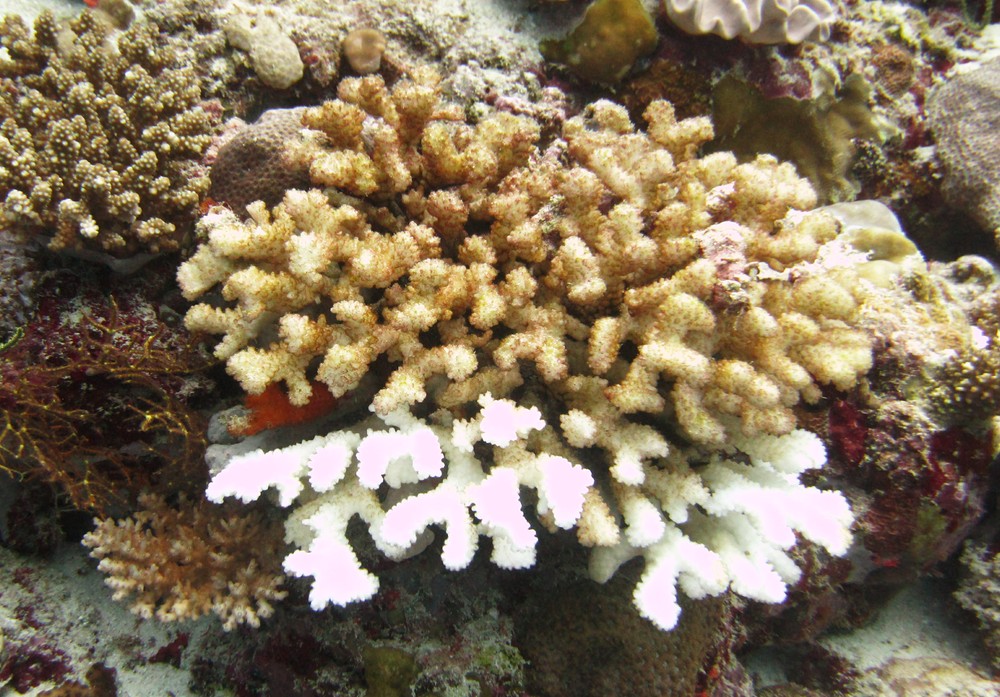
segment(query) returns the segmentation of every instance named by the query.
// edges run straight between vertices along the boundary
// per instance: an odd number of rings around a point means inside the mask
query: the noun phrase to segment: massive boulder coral
[[[937,153],[944,169],[943,192],[949,203],[972,217],[1000,243],[1000,170],[997,163],[1000,152],[995,135],[1000,124],[1000,57],[983,62],[971,64],[951,76],[929,95],[927,105],[928,122],[937,143]]]
[[[162,44],[155,26],[141,23],[118,35],[86,11],[62,29],[49,11],[39,15],[32,33],[18,16],[7,16],[0,24],[0,40],[8,55],[0,64],[4,90],[0,90],[0,206],[7,223],[22,226],[48,239],[49,248],[116,257],[176,250],[188,234],[209,180],[198,172],[198,159],[211,140],[212,117],[199,106],[200,88],[192,68],[176,66],[172,51]]]

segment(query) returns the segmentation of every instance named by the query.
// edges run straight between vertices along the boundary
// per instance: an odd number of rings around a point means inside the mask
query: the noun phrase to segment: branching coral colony
[[[50,249],[125,257],[141,252],[175,251],[188,233],[209,183],[207,177],[197,175],[197,160],[211,139],[212,119],[199,105],[201,88],[191,69],[177,66],[172,50],[162,45],[154,25],[138,24],[119,35],[98,21],[92,13],[85,12],[61,29],[50,12],[42,12],[30,32],[19,16],[9,15],[0,20],[0,43],[8,56],[0,61],[0,211],[9,221],[47,237]]]
[[[295,506],[285,536],[299,549],[284,560],[288,573],[314,577],[311,599],[316,608],[370,597],[378,580],[360,566],[346,533],[347,521],[359,514],[382,552],[397,559],[425,548],[432,524],[447,528],[442,561],[453,570],[469,564],[482,534],[492,538],[492,560],[504,567],[531,566],[537,534],[522,512],[521,486],[537,491],[537,519],[548,530],[576,528],[580,544],[593,548],[591,575],[607,580],[625,560],[643,555],[647,565],[634,594],[639,610],[662,628],[673,628],[679,614],[675,586],[698,598],[731,588],[748,597],[778,602],[799,572],[788,552],[800,535],[839,555],[847,550],[851,513],[842,495],[800,485],[798,474],[826,462],[819,438],[796,428],[793,406],[818,399],[822,385],[849,390],[871,366],[871,339],[855,324],[865,288],[839,243],[834,219],[811,210],[815,194],[790,166],[765,156],[742,165],[728,152],[696,158],[696,149],[713,135],[708,118],[677,121],[670,103],[656,102],[646,110],[647,130],[636,130],[622,107],[600,100],[566,123],[561,137],[540,151],[538,125],[527,118],[496,112],[471,125],[439,99],[436,73],[420,70],[388,90],[379,76],[343,80],[337,99],[304,112],[310,140],[301,152],[315,183],[334,191],[290,191],[273,211],[258,203],[247,207],[252,221],[218,208],[199,223],[206,241],[178,272],[179,285],[192,301],[219,286],[222,298],[193,306],[186,318],[189,329],[224,335],[215,352],[250,395],[284,381],[293,403],[305,404],[318,383],[337,397],[355,389],[366,374],[376,379],[369,421],[284,449],[235,456],[211,481],[208,497],[253,499],[275,486],[281,506]]]

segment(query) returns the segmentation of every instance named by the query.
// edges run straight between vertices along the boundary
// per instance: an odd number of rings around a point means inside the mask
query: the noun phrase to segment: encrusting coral
[[[468,565],[479,533],[493,537],[494,560],[506,567],[531,565],[535,535],[520,511],[519,486],[537,490],[540,517],[551,527],[577,527],[581,544],[596,547],[591,575],[606,580],[628,557],[644,555],[648,564],[635,596],[642,613],[667,629],[678,619],[673,584],[697,598],[729,586],[746,595],[775,602],[798,573],[787,552],[797,532],[838,554],[846,550],[850,513],[842,496],[801,486],[797,474],[826,460],[818,439],[795,428],[794,405],[819,399],[822,384],[846,391],[872,366],[870,335],[855,326],[865,289],[854,268],[865,256],[845,249],[832,216],[806,213],[816,196],[791,166],[766,156],[742,165],[728,152],[696,158],[696,149],[713,136],[708,118],[677,121],[668,102],[654,102],[646,111],[647,131],[636,130],[622,107],[600,100],[566,123],[561,138],[538,151],[539,127],[529,118],[494,112],[472,126],[454,109],[439,103],[436,73],[419,71],[389,90],[378,76],[342,80],[337,99],[304,112],[313,144],[302,151],[313,181],[329,190],[290,191],[274,210],[255,202],[248,223],[226,210],[213,210],[200,223],[206,242],[177,273],[185,297],[194,300],[220,285],[221,299],[195,305],[185,318],[189,329],[224,335],[215,352],[250,395],[284,381],[292,404],[307,404],[318,382],[337,397],[357,388],[365,375],[377,385],[370,407],[390,430],[373,420],[367,440],[350,430],[281,450],[236,457],[212,480],[210,499],[236,494],[247,501],[276,485],[286,506],[303,491],[306,474],[312,490],[289,520],[289,537],[301,549],[286,560],[286,571],[314,577],[313,606],[368,597],[378,582],[358,564],[346,537],[346,522],[357,512],[367,521],[380,550],[395,557],[411,553],[429,523],[447,524],[446,567]],[[384,477],[404,498],[386,512],[375,494]],[[574,464],[587,447],[605,451],[607,466]],[[470,456],[479,437],[492,448],[492,470]],[[770,499],[781,520],[753,505],[751,493]],[[441,477],[435,488],[407,497],[411,485]],[[442,408],[427,427],[410,411]],[[411,452],[412,467],[377,452]],[[471,421],[462,420],[477,400],[484,409]],[[698,446],[669,448],[668,438]]]
[[[21,225],[46,238],[51,249],[125,257],[141,252],[176,251],[189,234],[199,204],[208,187],[208,178],[198,171],[198,159],[212,138],[212,117],[199,106],[201,88],[192,68],[176,66],[172,51],[161,43],[155,25],[137,24],[123,33],[114,32],[87,10],[62,29],[49,11],[39,14],[32,33],[18,16],[9,15],[0,22],[0,41],[8,56],[0,62],[0,119],[0,207],[9,224]]]
[[[281,539],[258,517],[251,514],[235,515],[203,502],[193,505],[183,501],[178,508],[170,507],[160,496],[145,495],[140,498],[140,509],[127,518],[116,521],[110,518],[96,521],[96,528],[85,535],[83,541],[99,561],[98,568],[108,576],[105,583],[115,590],[115,600],[133,597],[131,610],[144,618],[156,617],[163,621],[194,619],[210,612],[221,618],[227,631],[242,623],[256,626],[273,612],[272,602],[284,598],[287,593],[280,588],[284,578],[278,567]]]

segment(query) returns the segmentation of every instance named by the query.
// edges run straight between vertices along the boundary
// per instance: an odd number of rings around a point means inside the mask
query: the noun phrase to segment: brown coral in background
[[[268,525],[261,516],[252,514],[233,515],[225,509],[202,500],[194,504],[182,498],[177,507],[169,506],[160,496],[144,495],[139,499],[140,509],[127,519],[98,519],[96,529],[84,536],[84,543],[100,561],[97,568],[107,575],[106,584],[115,590],[114,599],[119,600],[134,596],[131,610],[144,618],[155,617],[163,622],[197,618],[210,612],[221,618],[227,631],[242,623],[256,626],[273,612],[271,602],[286,597],[280,586],[284,578],[280,571],[282,529],[280,525]]]
[[[952,75],[929,95],[927,105],[928,124],[937,143],[937,154],[944,167],[943,193],[949,204],[968,214],[1000,243],[1000,140],[996,137],[1000,129],[1000,60],[996,58]]]
[[[209,181],[198,170],[198,159],[211,140],[212,117],[199,107],[200,85],[192,68],[180,67],[152,24],[138,24],[118,35],[86,11],[62,30],[50,12],[40,14],[31,33],[18,16],[7,16],[0,23],[0,43],[10,56],[0,62],[0,118],[0,209],[9,220],[47,238],[50,249],[126,257],[142,251],[155,253],[178,249],[184,242]]]

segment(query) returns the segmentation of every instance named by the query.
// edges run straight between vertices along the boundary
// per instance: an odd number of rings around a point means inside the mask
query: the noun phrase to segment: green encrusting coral
[[[639,59],[649,54],[657,47],[658,35],[653,20],[640,0],[596,0],[587,10],[581,23],[564,38],[543,41],[539,48],[547,60],[563,64],[578,77],[588,81],[603,84],[614,84],[624,77]]]

